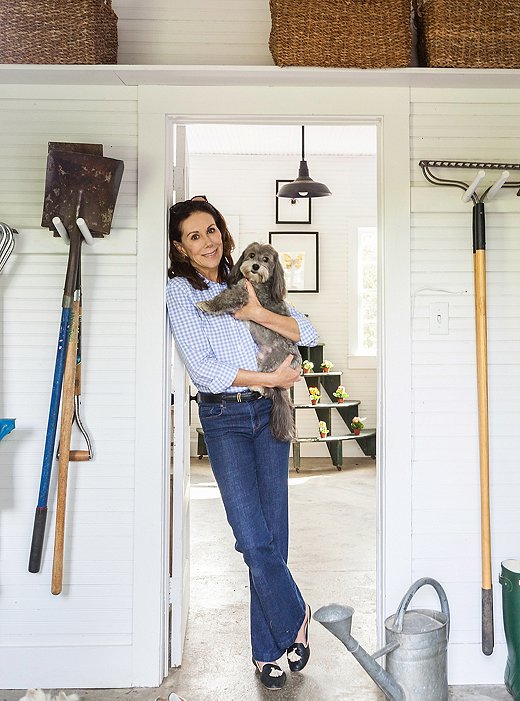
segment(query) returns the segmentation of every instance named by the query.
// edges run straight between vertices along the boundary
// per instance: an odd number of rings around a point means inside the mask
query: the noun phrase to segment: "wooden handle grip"
[[[90,456],[88,450],[70,450],[69,453],[69,461],[71,462],[90,461]]]

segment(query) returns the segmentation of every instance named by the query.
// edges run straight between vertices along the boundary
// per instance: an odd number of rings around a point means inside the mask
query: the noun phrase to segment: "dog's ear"
[[[228,285],[231,286],[237,284],[239,280],[243,278],[243,275],[240,269],[244,261],[245,251],[244,251],[238,260],[234,265],[230,272],[228,279]]]
[[[279,260],[278,252],[274,251],[274,264],[273,273],[271,279],[271,295],[274,302],[281,302],[285,299],[287,292],[285,277],[283,269]]]

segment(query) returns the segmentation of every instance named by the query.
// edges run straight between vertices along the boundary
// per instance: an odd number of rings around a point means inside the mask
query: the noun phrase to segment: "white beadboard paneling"
[[[0,277],[0,416],[16,416],[16,430],[2,443],[0,489],[1,528],[0,539],[0,646],[2,650],[1,687],[36,685],[67,686],[66,675],[75,686],[96,686],[129,684],[132,645],[134,525],[136,284],[137,91],[132,88],[60,88],[31,86],[3,90],[0,99],[0,218],[18,230],[15,249]],[[50,140],[103,143],[105,155],[125,160],[125,169],[111,234],[90,247],[83,246],[82,418],[93,439],[95,458],[93,463],[70,463],[68,484],[63,595],[55,598],[50,593],[57,473],[54,465],[50,488],[46,538],[41,573],[29,574],[27,565],[41,469],[68,251],[62,241],[40,225],[44,191],[47,145]],[[58,666],[48,660],[63,646],[67,646]],[[72,447],[85,447],[82,437],[74,429]],[[30,653],[35,677],[20,660]],[[70,661],[70,675],[59,670],[67,657]],[[101,649],[103,662],[95,661]]]
[[[195,0],[187,4],[178,1],[150,0],[146,3],[141,0],[114,0],[113,6],[118,16],[118,64],[234,65],[273,65],[268,45],[271,23],[268,3],[257,0],[223,0],[217,4],[209,0]]]
[[[502,189],[494,200],[486,205],[488,348],[491,522],[496,644],[492,662],[483,657],[480,647],[481,612],[480,491],[475,349],[472,232],[472,203],[461,202],[462,190],[432,185],[425,180],[417,163],[420,158],[516,162],[520,151],[520,91],[430,91],[412,90],[411,144],[412,212],[411,252],[413,368],[413,504],[412,527],[413,570],[415,576],[433,575],[446,586],[452,611],[449,672],[451,683],[501,683],[505,654],[500,616],[500,587],[497,582],[501,559],[515,556],[520,532],[520,518],[516,508],[519,482],[516,456],[520,450],[518,396],[520,385],[520,318],[518,314],[520,271],[520,241],[517,234],[520,211],[520,201],[513,188]],[[449,303],[449,334],[441,336],[429,334],[429,305],[440,302]],[[475,175],[471,170],[435,170],[442,177],[470,182]],[[484,186],[489,186],[498,175],[488,171]]]
[[[334,196],[312,201],[312,223],[303,225],[275,224],[275,179],[292,179],[296,175],[298,159],[293,156],[271,155],[255,155],[253,168],[251,155],[190,154],[190,193],[206,193],[210,201],[225,215],[239,215],[241,250],[254,240],[268,241],[269,231],[319,231],[320,267],[320,294],[289,294],[286,300],[300,311],[306,313],[319,332],[321,341],[325,343],[324,357],[332,361],[336,370],[344,371],[341,382],[346,387],[351,399],[360,399],[359,415],[367,416],[367,426],[376,427],[376,369],[348,369],[348,277],[349,233],[364,221],[374,221],[376,206],[376,156],[313,156],[308,165],[313,178],[327,183]],[[302,436],[317,435],[317,418],[314,411],[298,410],[297,415],[298,434]],[[326,445],[301,444],[301,456],[329,456]],[[295,401],[302,403],[307,402],[308,394],[304,381],[295,386]],[[344,456],[360,456],[362,452],[353,440],[343,445]],[[342,421],[333,420],[333,432],[348,431]],[[196,437],[192,435],[192,452],[196,455]],[[214,176],[215,171],[219,173],[218,180]]]
[[[16,229],[40,227],[44,191],[47,145],[49,141],[63,141],[93,143],[103,143],[104,155],[125,160],[125,170],[114,215],[114,228],[136,228],[136,184],[137,113],[135,103],[137,92],[135,88],[116,88],[87,88],[83,91],[58,89],[45,92],[26,90],[4,90],[0,99],[0,172],[10,177],[4,179],[0,194],[0,207],[2,218]],[[20,96],[25,92],[29,98],[24,101]]]

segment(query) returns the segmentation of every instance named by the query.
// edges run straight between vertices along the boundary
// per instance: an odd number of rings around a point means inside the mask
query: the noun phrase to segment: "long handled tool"
[[[492,654],[494,646],[493,602],[492,579],[490,512],[489,479],[489,440],[488,415],[487,333],[486,290],[485,216],[483,202],[476,202],[473,206],[473,247],[476,344],[477,388],[478,412],[481,512],[482,597],[481,603],[482,617],[482,652],[487,655]]]
[[[70,455],[70,446],[74,409],[75,380],[80,310],[80,293],[78,283],[75,290],[66,356],[61,407],[60,442],[61,451],[59,458],[55,538],[51,590],[54,595],[61,593],[63,576],[63,557],[68,471]],[[81,247],[81,234],[78,230],[71,233],[71,241],[77,238],[79,251]]]
[[[29,561],[29,572],[35,573],[40,571],[46,523],[51,472],[53,459],[65,362],[68,335],[74,289],[80,252],[81,238],[71,240],[62,303],[62,310],[59,331],[51,396],[47,426],[39,493],[34,522]]]
[[[502,187],[520,188],[520,181],[508,182],[509,171],[520,171],[520,164],[509,164],[455,161],[430,161],[422,160],[419,164],[426,179],[433,184],[453,186],[464,190],[463,201],[473,201],[473,217],[472,221],[475,298],[476,352],[478,411],[481,508],[481,550],[482,572],[482,652],[486,655],[491,655],[494,648],[493,607],[489,482],[489,441],[488,418],[487,334],[486,297],[485,219],[484,200],[490,201]],[[432,173],[431,168],[450,168],[477,169],[477,175],[471,183],[442,178]],[[484,178],[487,170],[502,170],[501,177],[479,197],[476,193],[477,188]]]
[[[71,236],[69,258],[62,307],[62,313],[43,461],[38,502],[35,518],[29,563],[29,572],[36,572],[40,569],[46,521],[48,496],[64,370],[73,292],[79,258],[81,237],[77,223],[80,218],[85,220],[92,236],[102,237],[110,232],[115,204],[121,181],[124,167],[123,161],[102,157],[102,145],[50,143],[48,153],[44,206],[41,225],[53,229],[57,217],[63,227]],[[64,453],[68,461],[69,447]],[[72,384],[75,379],[70,371]],[[74,362],[76,350],[74,346]]]

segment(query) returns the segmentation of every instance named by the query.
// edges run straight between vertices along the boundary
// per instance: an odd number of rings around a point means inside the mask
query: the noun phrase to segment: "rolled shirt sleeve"
[[[295,319],[298,324],[300,335],[300,339],[297,343],[297,345],[306,346],[316,346],[318,339],[318,334],[315,328],[304,314],[298,311],[292,306],[288,305],[291,316]]]

